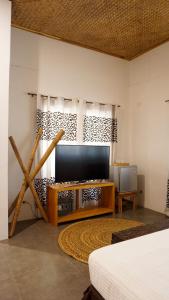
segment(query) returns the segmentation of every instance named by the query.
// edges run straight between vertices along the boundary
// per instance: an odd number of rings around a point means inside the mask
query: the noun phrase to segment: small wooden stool
[[[133,202],[133,211],[135,211],[136,207],[136,198],[137,192],[135,191],[131,192],[118,192],[117,196],[118,200],[118,212],[121,213],[122,213],[122,203],[124,197],[125,199],[126,200],[132,202]]]

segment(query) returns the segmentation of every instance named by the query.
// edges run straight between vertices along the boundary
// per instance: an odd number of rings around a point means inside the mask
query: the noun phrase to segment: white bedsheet
[[[90,279],[93,286],[95,287],[105,300],[169,300],[169,229],[167,229],[141,237],[133,239],[116,244],[101,248],[91,253],[89,257],[89,265]]]

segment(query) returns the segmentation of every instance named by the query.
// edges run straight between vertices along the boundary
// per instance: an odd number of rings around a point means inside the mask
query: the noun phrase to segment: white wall
[[[55,96],[76,97],[89,100],[122,105],[120,113],[120,121],[119,142],[117,150],[118,153],[117,160],[128,160],[128,85],[128,62],[123,60],[65,43],[13,28],[12,33],[11,64],[10,93],[10,116],[9,131],[15,138],[24,160],[28,157],[33,140],[33,135],[35,131],[35,117],[36,105],[35,101],[25,94],[31,91]],[[22,177],[20,170],[15,160],[12,150],[10,148],[9,155],[9,202],[11,203],[17,192],[21,183]],[[32,216],[30,208],[22,206],[21,218],[27,218]],[[32,198],[28,192],[27,200]]]
[[[130,157],[132,162],[136,163],[139,167],[139,174],[143,175],[141,181],[145,183],[145,193],[144,206],[160,212],[164,212],[166,197],[166,189],[167,177],[169,169],[169,104],[164,103],[164,99],[169,99],[169,43],[166,43],[130,62],[130,84],[129,88],[130,96],[130,118],[131,122],[130,127],[131,136],[130,151]]]
[[[10,34],[11,12],[11,2],[4,0],[0,0],[0,105],[1,109],[0,124],[0,139],[1,143],[0,152],[0,240],[8,238],[8,108],[9,98],[8,100],[9,94],[9,73],[10,51]]]
[[[164,100],[169,98],[169,42],[135,59],[129,63],[123,60],[37,35],[13,28],[12,33],[11,66],[10,91],[10,114],[9,133],[14,136],[21,152],[23,159],[26,160],[31,149],[35,130],[36,102],[25,94],[30,91],[67,97],[77,97],[89,100],[122,105],[120,112],[120,128],[119,137],[120,141],[117,147],[117,160],[126,161],[137,164],[139,168],[139,188],[144,191],[144,195],[140,195],[140,200],[144,206],[164,213],[166,197],[166,183],[169,167],[169,141],[168,137],[169,119],[169,104],[165,104]],[[10,147],[9,156],[9,203],[13,200],[21,184],[22,175]],[[33,217],[30,207],[22,206],[21,219]],[[26,200],[33,199],[28,191]]]

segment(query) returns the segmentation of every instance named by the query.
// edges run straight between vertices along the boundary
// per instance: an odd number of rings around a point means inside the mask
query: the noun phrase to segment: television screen
[[[109,179],[109,161],[110,147],[106,146],[98,146],[76,145],[58,145],[55,149],[55,181],[58,182],[84,181],[88,180],[103,179]]]

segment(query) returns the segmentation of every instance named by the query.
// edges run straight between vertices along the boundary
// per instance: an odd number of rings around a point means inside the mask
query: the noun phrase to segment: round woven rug
[[[138,226],[143,224],[136,221],[125,219],[102,218],[100,219],[95,219],[78,222],[71,225],[62,230],[59,236],[58,241],[59,245],[64,252],[78,260],[85,263],[88,263],[88,258],[90,253],[97,249],[107,245],[111,244],[112,233]]]

